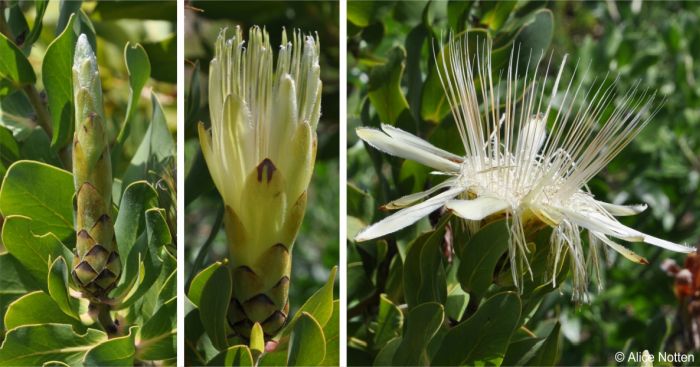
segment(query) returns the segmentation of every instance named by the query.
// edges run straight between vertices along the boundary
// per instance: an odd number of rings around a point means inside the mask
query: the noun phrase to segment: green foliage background
[[[193,102],[186,117],[185,138],[186,181],[185,185],[186,281],[190,279],[207,265],[226,256],[228,252],[224,230],[214,224],[221,206],[221,199],[214,187],[203,160],[198,161],[200,153],[196,124],[200,121],[209,122],[207,98],[208,65],[214,54],[212,46],[221,28],[241,26],[246,36],[249,28],[254,25],[265,26],[270,35],[271,45],[279,45],[283,26],[289,32],[295,27],[306,33],[317,32],[320,40],[321,79],[323,83],[322,114],[318,127],[318,148],[315,169],[308,193],[308,201],[304,221],[293,250],[292,273],[289,293],[292,313],[308,298],[327,281],[332,267],[338,264],[339,251],[338,242],[339,190],[338,178],[339,131],[338,38],[338,4],[329,2],[223,2],[190,1],[185,16],[186,43],[185,47],[186,73],[189,101],[194,101],[193,94],[199,93],[199,102]],[[205,243],[213,235],[200,263],[195,262]],[[195,71],[197,83],[192,82]],[[195,83],[200,86],[193,92]]]
[[[494,2],[349,2],[348,9],[348,235],[351,239],[361,228],[385,216],[374,209],[383,203],[428,186],[428,170],[417,164],[398,160],[365,148],[354,132],[356,126],[391,123],[427,139],[438,146],[459,154],[462,150],[450,117],[443,118],[433,97],[443,90],[430,88],[430,73],[433,57],[430,39],[444,37],[451,30],[485,28],[497,46],[508,43],[522,24],[532,20],[533,14],[552,11],[551,43],[545,50],[553,55],[552,64],[557,66],[565,54],[569,54],[569,74],[578,59],[580,70],[590,66],[589,74],[578,73],[575,80],[586,86],[609,73],[620,77],[616,90],[622,93],[638,80],[643,88],[659,91],[661,110],[643,132],[589,185],[595,196],[608,202],[649,203],[649,209],[640,215],[621,219],[625,224],[655,236],[690,245],[700,244],[700,132],[700,69],[697,65],[700,59],[700,6],[693,2],[574,2],[552,1]],[[529,361],[536,364],[591,365],[614,364],[615,351],[688,351],[679,336],[682,328],[691,327],[677,323],[678,302],[673,293],[673,279],[659,267],[664,259],[671,258],[682,264],[683,257],[649,245],[631,243],[630,248],[649,259],[650,266],[637,265],[611,253],[604,275],[606,288],[598,294],[592,286],[592,303],[578,306],[571,301],[570,282],[545,296],[529,327],[537,326],[536,335],[558,322],[562,326],[558,346],[554,338],[553,358]],[[397,256],[405,258],[409,242],[432,225],[426,219],[386,240],[360,244],[348,240],[349,364],[370,364],[383,359],[372,346],[377,343],[377,329],[391,319],[397,324],[401,318],[391,314],[384,298],[376,298],[383,291],[394,303],[405,298]],[[403,332],[407,334],[412,326],[403,324]],[[434,341],[427,350],[434,355]]]

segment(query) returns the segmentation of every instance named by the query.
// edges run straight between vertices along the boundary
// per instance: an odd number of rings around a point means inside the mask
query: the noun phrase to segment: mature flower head
[[[507,68],[496,79],[493,74],[490,43],[483,42],[472,55],[465,37],[464,41],[452,38],[436,60],[444,88],[466,153],[463,157],[444,151],[417,137],[391,126],[382,125],[382,130],[361,127],[357,132],[362,139],[379,150],[424,164],[447,176],[444,181],[426,191],[405,196],[386,205],[390,209],[402,209],[361,232],[355,237],[359,241],[370,240],[402,229],[443,206],[465,221],[475,231],[484,222],[505,215],[510,222],[509,254],[514,281],[520,284],[523,273],[530,270],[527,258],[526,235],[546,225],[553,228],[551,242],[555,246],[554,267],[568,253],[572,263],[575,298],[584,297],[587,282],[586,265],[580,232],[587,228],[592,262],[597,266],[597,246],[602,242],[632,261],[646,263],[645,259],[610,239],[648,243],[674,251],[689,252],[693,249],[645,234],[621,224],[614,216],[638,215],[647,205],[622,206],[598,201],[586,188],[587,182],[606,166],[638,133],[648,123],[654,98],[635,87],[615,103],[614,83],[588,88],[561,79],[567,58],[565,57],[554,80],[551,93],[545,94],[549,66],[547,62],[544,79],[538,76],[542,57],[531,65],[529,57],[524,64],[514,48]]]

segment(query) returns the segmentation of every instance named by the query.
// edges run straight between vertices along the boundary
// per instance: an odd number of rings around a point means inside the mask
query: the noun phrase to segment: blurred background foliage
[[[537,56],[541,47],[557,66],[567,53],[569,57],[567,72],[570,77],[577,60],[580,68],[573,81],[589,87],[595,80],[620,78],[615,90],[621,95],[639,81],[642,87],[657,92],[659,111],[646,129],[589,184],[597,198],[617,203],[649,203],[649,209],[640,215],[621,219],[624,223],[645,233],[689,245],[700,245],[700,129],[700,67],[700,4],[694,2],[534,1],[508,2],[467,1],[426,2],[348,2],[348,235],[350,239],[363,227],[385,216],[375,209],[390,200],[432,185],[427,167],[393,158],[365,148],[354,132],[357,126],[390,123],[416,134],[449,151],[464,152],[442,96],[442,87],[434,79],[433,50],[451,31],[469,30],[493,38],[495,48],[520,44]],[[630,244],[631,249],[650,260],[650,266],[637,265],[610,252],[604,275],[605,288],[599,293],[591,286],[591,304],[573,304],[569,282],[542,297],[540,307],[526,325],[536,331],[559,322],[562,330],[554,348],[551,362],[566,365],[613,365],[616,351],[686,352],[694,349],[687,338],[694,322],[687,299],[679,300],[674,294],[674,278],[660,267],[668,257],[682,264],[685,257],[643,244]],[[425,220],[384,240],[360,244],[348,240],[348,363],[371,364],[378,357],[377,328],[387,321],[383,293],[406,314],[405,299],[401,266],[411,239],[436,224]],[[400,329],[404,319],[394,318],[394,331]]]
[[[213,45],[221,28],[241,26],[246,37],[250,26],[257,25],[268,29],[271,45],[279,45],[283,27],[290,31],[297,28],[307,34],[317,32],[320,40],[321,79],[323,83],[322,114],[318,127],[318,148],[314,174],[308,192],[307,208],[303,224],[294,245],[291,282],[289,293],[292,313],[309,297],[326,282],[332,267],[338,264],[339,252],[338,226],[339,210],[339,185],[338,166],[339,144],[339,79],[339,54],[338,3],[328,2],[253,2],[187,1],[185,17],[185,49],[187,92],[185,131],[185,234],[185,263],[187,286],[192,277],[208,265],[227,256],[228,250],[225,235],[218,217],[222,209],[221,199],[212,182],[201,153],[196,127],[199,120],[209,125],[209,110],[207,101],[208,65],[214,54]]]

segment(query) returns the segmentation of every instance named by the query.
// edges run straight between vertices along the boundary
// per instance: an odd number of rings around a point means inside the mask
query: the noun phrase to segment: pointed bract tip
[[[81,33],[76,44],[75,52],[74,57],[74,65],[80,65],[86,60],[95,60],[95,55],[93,50],[85,33]]]

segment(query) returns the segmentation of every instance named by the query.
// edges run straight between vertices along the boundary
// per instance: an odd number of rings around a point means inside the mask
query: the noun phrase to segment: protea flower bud
[[[73,86],[75,105],[75,128],[73,144],[73,170],[76,193],[74,201],[75,225],[77,239],[72,274],[74,281],[86,297],[98,302],[104,299],[108,293],[117,283],[121,269],[111,213],[112,170],[103,109],[101,84],[95,55],[85,35],[81,34],[76,45],[73,67]]]
[[[226,40],[226,29],[221,31],[216,42],[216,54],[210,64],[209,93],[211,128],[207,129],[200,122],[199,135],[203,153],[213,180],[225,203],[225,227],[229,244],[233,286],[228,322],[237,335],[248,338],[255,321],[261,323],[267,340],[275,335],[287,320],[292,246],[303,218],[306,204],[306,192],[313,170],[317,144],[316,129],[320,115],[321,89],[318,39],[295,31],[290,42],[284,30],[276,64],[273,69],[273,51],[266,31],[254,26],[249,33],[249,44],[245,47],[241,29],[237,28],[232,38]]]

